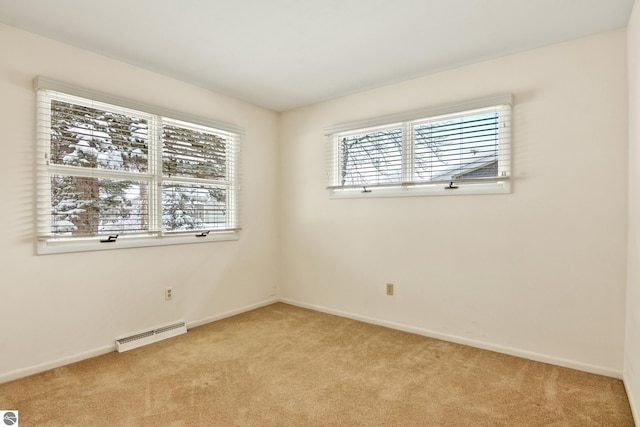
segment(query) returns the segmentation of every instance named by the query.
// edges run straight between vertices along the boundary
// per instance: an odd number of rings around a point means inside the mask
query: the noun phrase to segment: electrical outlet
[[[173,297],[173,289],[171,288],[165,288],[165,300],[171,300]]]
[[[386,294],[390,296],[394,295],[394,284],[392,283],[387,283],[386,286]]]

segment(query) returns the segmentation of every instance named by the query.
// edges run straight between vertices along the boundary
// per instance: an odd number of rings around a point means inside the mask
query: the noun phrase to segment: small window
[[[504,193],[510,191],[510,129],[511,95],[455,106],[451,106],[338,126],[326,131],[329,138],[329,189],[334,197],[351,197],[474,194]]]
[[[78,96],[57,90],[56,83],[38,79],[38,202],[37,213],[39,253],[61,252],[221,240],[233,238],[239,229],[238,190],[238,141],[241,134],[204,123],[201,119],[177,118],[155,112],[152,107],[135,109],[125,105],[131,101],[122,100],[122,104],[109,103],[93,98]]]

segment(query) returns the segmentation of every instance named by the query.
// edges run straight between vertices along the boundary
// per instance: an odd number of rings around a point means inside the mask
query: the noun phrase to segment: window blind
[[[478,107],[471,110],[457,110],[450,106],[437,109],[425,110],[422,114],[414,112],[388,117],[395,119],[409,118],[403,121],[360,128],[355,127],[360,123],[372,124],[384,123],[384,118],[337,126],[327,132],[328,138],[329,190],[334,191],[356,191],[368,193],[381,189],[397,188],[406,190],[410,188],[436,186],[440,189],[458,189],[461,185],[484,184],[508,181],[510,177],[511,96],[504,96],[461,105]],[[425,114],[443,111],[454,111],[431,116]],[[486,105],[497,101],[501,102],[496,105]]]
[[[403,134],[401,125],[374,129],[362,132],[344,134],[340,136],[339,147],[341,160],[340,167],[340,186],[350,186],[375,185],[402,181],[402,145]]]
[[[177,114],[181,119],[156,114],[57,91],[49,88],[50,84],[39,85],[37,80],[37,236],[40,241],[75,241],[95,238],[109,243],[124,238],[152,237],[156,239],[181,234],[205,237],[211,232],[232,232],[239,229],[239,133],[208,126],[203,118],[185,122],[185,115]]]
[[[216,230],[221,229],[233,229],[237,228],[236,199],[238,180],[237,167],[238,147],[237,138],[233,134],[179,121],[166,119],[162,126],[162,231],[167,232],[181,232],[194,226],[198,229]],[[193,223],[185,223],[185,217]]]

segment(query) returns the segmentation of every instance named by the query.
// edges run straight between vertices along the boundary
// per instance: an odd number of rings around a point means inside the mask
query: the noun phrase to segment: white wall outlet
[[[165,288],[165,300],[171,300],[173,297],[173,289],[171,288]]]
[[[394,284],[392,283],[387,283],[386,286],[386,294],[390,296],[394,295]]]

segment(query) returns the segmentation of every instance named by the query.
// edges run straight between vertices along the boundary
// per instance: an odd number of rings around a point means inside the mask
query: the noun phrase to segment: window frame
[[[158,107],[96,91],[85,89],[39,76],[34,79],[33,84],[37,99],[36,138],[36,210],[35,214],[36,254],[47,254],[198,243],[218,241],[237,240],[240,229],[239,185],[240,177],[240,140],[245,131],[237,126]],[[150,121],[147,144],[149,157],[154,156],[148,161],[149,169],[145,172],[117,171],[106,169],[90,169],[67,165],[53,164],[48,161],[51,148],[51,102],[55,99],[115,113],[129,114]],[[89,236],[52,236],[50,219],[52,190],[50,178],[57,170],[68,176],[86,176],[111,179],[129,179],[148,183],[150,196],[148,202],[150,211],[148,231],[143,233],[120,234],[114,242],[104,243],[106,233]],[[170,176],[163,174],[162,137],[158,134],[163,125],[176,126],[207,131],[225,138],[225,179],[205,179]],[[185,231],[163,230],[161,200],[164,181],[176,184],[217,185],[225,189],[226,225],[224,229],[201,229]]]
[[[493,194],[505,194],[511,192],[511,139],[513,95],[505,94],[458,103],[445,105],[335,125],[325,130],[328,149],[327,161],[328,165],[328,189],[330,198],[407,197],[414,196]],[[499,117],[498,176],[486,178],[474,178],[440,181],[419,181],[414,178],[415,158],[413,129],[416,125],[456,118],[467,117],[497,108],[501,109]],[[402,128],[402,182],[365,185],[342,185],[340,175],[343,160],[341,139],[345,136],[385,129]]]

